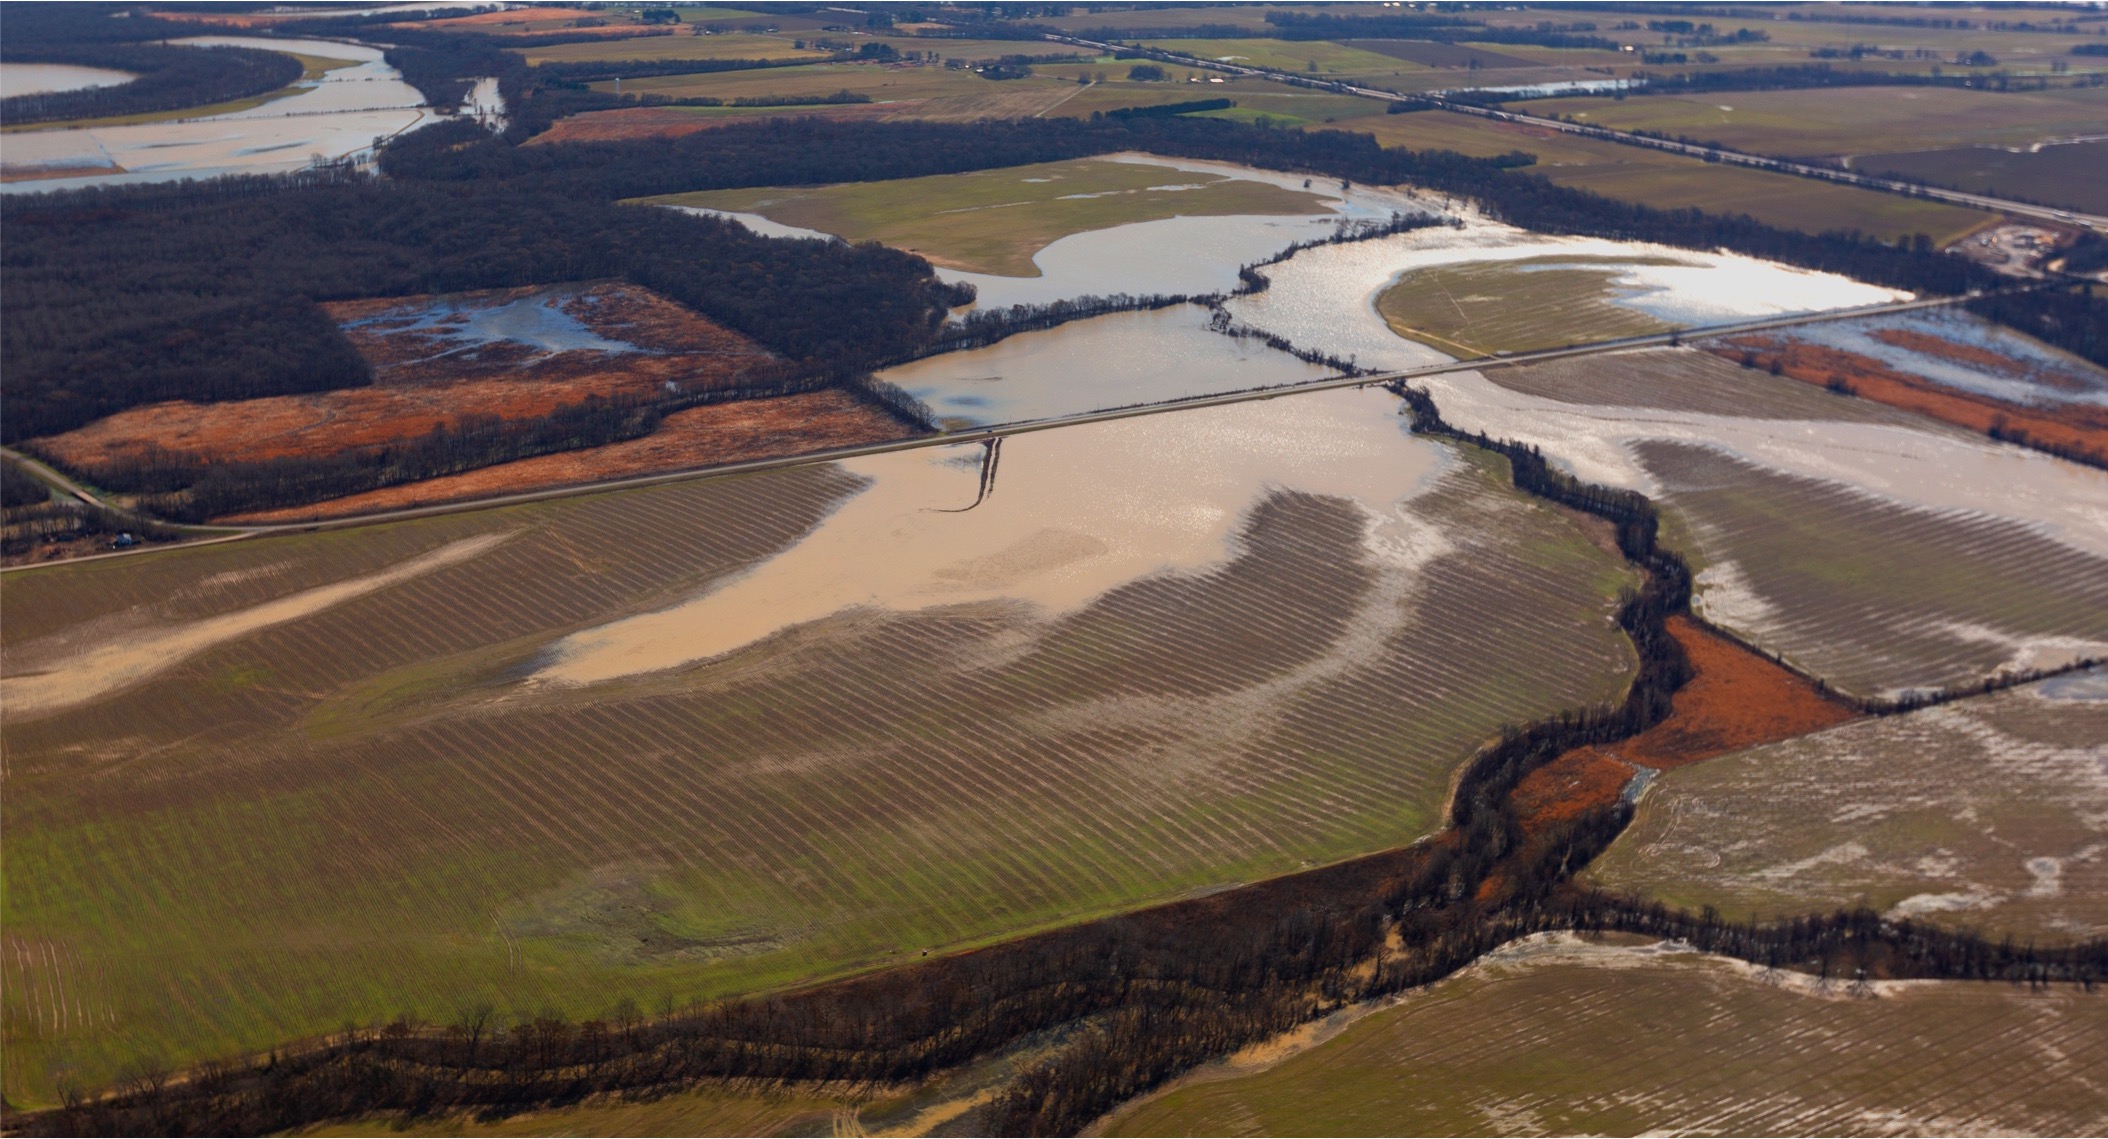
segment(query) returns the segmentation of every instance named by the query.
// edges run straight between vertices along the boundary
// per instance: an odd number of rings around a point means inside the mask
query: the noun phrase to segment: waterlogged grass
[[[1236,556],[1210,572],[1136,581],[1055,622],[1002,602],[897,614],[846,611],[714,664],[579,689],[521,683],[551,643],[572,632],[674,604],[784,548],[860,484],[830,467],[722,479],[337,533],[259,540],[36,572],[9,579],[8,668],[34,669],[123,630],[199,619],[388,566],[478,533],[510,535],[476,557],[212,648],[96,703],[0,725],[9,782],[0,827],[7,867],[0,982],[0,1079],[11,1104],[51,1103],[64,1083],[103,1087],[127,1063],[187,1063],[409,1014],[439,1022],[482,1000],[511,1017],[550,1008],[583,1018],[631,996],[647,1009],[869,969],[1403,843],[1433,827],[1453,769],[1502,724],[1617,696],[1631,652],[1606,618],[1629,574],[1556,512],[1516,496],[1487,464],[1457,463],[1411,509],[1456,544],[1397,593],[1377,593],[1359,550],[1362,514],[1338,500],[1288,494],[1253,512]],[[1332,666],[1312,668],[1372,612],[1385,631]]]
[[[921,254],[935,262],[967,270],[1015,276],[1038,276],[1032,254],[1061,237],[1123,224],[1174,217],[1253,214],[1312,215],[1324,212],[1323,197],[1266,183],[1184,171],[1148,164],[1087,160],[1039,164],[971,173],[810,188],[760,188],[681,194],[645,199],[653,203],[758,213],[776,221],[832,233],[854,241],[875,240]]]
[[[2099,745],[2108,733],[2108,684],[2062,680],[1899,716],[1864,721],[1667,773],[1647,791],[1634,823],[1588,872],[1602,887],[1654,897],[1691,910],[1710,905],[1729,915],[1784,916],[1860,904],[1940,923],[2053,942],[2108,934],[2108,860],[2100,856],[2108,823],[2108,775],[2100,767]],[[2096,689],[2095,699],[2060,698],[2060,692],[2083,682]]]
[[[2089,1073],[2108,1061],[2108,1017],[2101,1017],[2098,996],[2067,987],[2038,994],[2010,986],[1959,982],[1909,986],[1858,998],[1796,979],[1769,978],[1719,959],[1543,940],[1505,952],[1268,1067],[1223,1066],[1114,1116],[1105,1132],[1114,1135],[1872,1134],[2089,1133],[2108,1112],[2108,1094]]]
[[[1694,207],[1720,214],[1744,213],[1772,225],[1814,233],[1854,229],[1890,240],[1922,232],[1944,245],[1994,219],[1983,211],[1779,174],[1703,162],[1699,159],[1440,111],[1357,118],[1339,128],[1373,134],[1384,146],[1449,150],[1477,156],[1492,156],[1519,150],[1538,156],[1538,164],[1517,171],[1617,199],[1668,209]]]
[[[1411,271],[1377,298],[1377,310],[1397,334],[1463,357],[1525,351],[1667,331],[1673,326],[1643,312],[1613,303],[1614,281],[1626,264],[1674,264],[1668,261],[1610,262],[1594,258],[1544,258],[1438,266]]]

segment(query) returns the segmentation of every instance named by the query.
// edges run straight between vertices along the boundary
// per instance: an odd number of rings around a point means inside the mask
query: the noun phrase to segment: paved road
[[[1366,387],[1460,372],[1512,366],[1822,322],[1942,307],[1962,302],[1967,297],[1944,297],[1752,320],[1546,350],[1452,361],[1411,369],[1358,376],[1339,376],[1293,384],[1184,398],[1017,423],[963,429],[882,443],[725,465],[617,479],[446,504],[410,508],[337,519],[254,526],[183,527],[222,542],[243,537],[340,529],[667,484],[694,479],[744,474],[938,446],[982,443],[988,439],[1138,417],[1286,397],[1313,392]],[[56,562],[9,567],[0,572],[16,572],[111,557],[129,556],[202,544],[192,543],[148,546]],[[98,501],[49,468],[7,451],[91,504]]]
[[[1321,87],[1379,100],[1424,99],[1448,111],[1591,137],[1622,144],[1667,151],[1720,162],[1949,202],[2036,220],[2082,226],[2108,234],[2108,217],[1952,190],[1682,142],[1661,139],[1455,101],[1431,94],[1408,94],[1332,81],[1319,81]],[[1235,74],[1292,81],[1298,85],[1310,85],[1312,81],[1292,73],[1209,60],[1192,59],[1193,65]],[[1058,42],[1108,51],[1118,50],[1118,46],[1070,37],[1049,36]]]

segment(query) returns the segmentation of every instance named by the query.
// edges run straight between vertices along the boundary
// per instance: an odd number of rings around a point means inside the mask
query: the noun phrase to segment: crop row
[[[487,554],[304,621],[257,633],[92,708],[10,727],[8,928],[74,944],[97,970],[85,998],[114,1008],[120,1031],[11,1041],[8,1087],[46,1090],[60,1065],[100,1075],[147,1049],[174,1060],[255,1047],[407,1011],[443,1019],[468,1000],[596,1014],[618,997],[708,996],[832,974],[1402,843],[1433,825],[1451,770],[1502,724],[1615,695],[1632,656],[1606,615],[1621,572],[1563,520],[1465,464],[1408,507],[1456,548],[1412,573],[1367,562],[1358,507],[1288,494],[1255,509],[1233,559],[1208,572],[1141,581],[1053,623],[1005,603],[892,615],[851,611],[720,662],[578,690],[521,686],[511,679],[553,635],[675,599],[791,537],[841,489],[840,478],[745,479],[737,499],[638,493],[609,513],[497,514],[537,520]]]

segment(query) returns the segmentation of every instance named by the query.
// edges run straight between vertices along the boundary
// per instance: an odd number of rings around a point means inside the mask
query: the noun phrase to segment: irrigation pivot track
[[[332,519],[254,526],[188,526],[180,528],[223,541],[250,536],[349,528],[695,479],[756,472],[936,446],[986,442],[1000,437],[1157,414],[1276,398],[1317,391],[1374,386],[1451,373],[1505,367],[1808,324],[1943,307],[1972,299],[1962,296],[1924,299],[1692,328],[1558,348],[1457,360],[1412,369],[1355,376],[1337,376],[1298,383],[1169,400],[1008,424],[992,425],[791,456],[600,481],[522,493]],[[3,574],[194,546],[202,543],[178,543],[143,547],[60,561],[5,567]]]
[[[1691,156],[1717,162],[1964,205],[2042,221],[2082,226],[2100,233],[2108,233],[2108,217],[1900,180],[1870,176],[1850,171],[1571,122],[1452,100],[1437,92],[1408,94],[1336,81],[1313,81],[1290,72],[1189,57],[1149,48],[1178,63],[1243,75],[1284,80],[1296,84],[1386,101],[1409,98],[1430,103],[1443,110]],[[1129,48],[1071,37],[1048,35],[1049,40],[1113,52]]]

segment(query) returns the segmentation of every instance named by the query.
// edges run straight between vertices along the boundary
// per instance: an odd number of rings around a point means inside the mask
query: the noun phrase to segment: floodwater
[[[436,350],[425,359],[502,342],[520,343],[549,354],[571,351],[599,351],[613,353],[639,353],[648,351],[635,345],[599,335],[563,307],[588,290],[586,286],[557,286],[510,298],[473,294],[441,296],[425,303],[401,306],[345,323],[347,329],[379,325],[389,334],[418,334],[428,339]],[[593,304],[597,298],[587,295],[582,303]]]
[[[1448,461],[1441,445],[1408,436],[1387,393],[1341,391],[1071,427],[1004,439],[987,498],[975,505],[984,484],[984,446],[972,444],[917,449],[846,461],[840,465],[869,483],[796,545],[744,575],[677,606],[576,634],[557,643],[535,680],[584,685],[719,657],[792,627],[851,610],[906,611],[974,602],[1012,601],[1049,615],[1076,610],[1119,585],[1153,574],[1205,571],[1233,556],[1239,522],[1273,489],[1351,498],[1369,514],[1364,548],[1377,566],[1417,567],[1445,547],[1440,535],[1404,508]]]
[[[1445,362],[1451,357],[1394,334],[1375,309],[1376,299],[1386,288],[1411,270],[1447,264],[1575,258],[1617,268],[1605,298],[1675,325],[1689,326],[1869,305],[1909,298],[1910,294],[1859,282],[1838,275],[1801,270],[1738,255],[1588,238],[1546,236],[1476,219],[1461,229],[1431,228],[1369,241],[1318,247],[1264,270],[1272,284],[1266,292],[1230,300],[1230,311],[1250,325],[1286,336],[1300,346],[1320,348],[1342,357],[1354,355],[1363,366],[1403,369]]]
[[[2108,557],[2108,473],[1935,424],[1920,427],[1875,423],[1747,418],[1658,409],[1576,405],[1511,391],[1473,371],[1433,376],[1424,381],[1448,420],[1456,426],[1531,443],[1581,479],[1653,493],[1661,491],[1635,455],[1636,444],[1652,439],[1704,445],[1784,473],[1849,485],[1895,501],[1934,510],[1963,510],[2027,523],[2076,548]],[[1603,367],[1615,367],[1616,356],[1599,358]]]
[[[2108,371],[2061,352],[1961,309],[1948,308],[1810,325],[1784,332],[1789,338],[1871,357],[1897,370],[1952,387],[2013,402],[2036,405],[2085,404],[2108,407]],[[1882,333],[1918,336],[1936,337],[1952,346],[1952,355],[1937,355],[1877,338]],[[1964,358],[1981,352],[1995,355],[1997,362]]]
[[[13,717],[25,718],[61,710],[137,683],[213,647],[265,628],[305,617],[387,587],[477,556],[511,536],[506,532],[462,539],[374,574],[308,590],[236,612],[162,629],[127,630],[112,641],[76,650],[44,670],[0,679],[0,697]],[[17,653],[34,657],[36,646],[27,646]]]
[[[1240,340],[1209,330],[1210,310],[1195,304],[1160,310],[1111,314],[1040,331],[1014,335],[988,347],[940,354],[883,371],[878,375],[925,401],[945,421],[975,425],[1011,423],[1197,395],[1295,383],[1329,375],[1331,371],[1250,340]]]
[[[18,62],[0,64],[0,98],[11,98],[24,95],[57,93],[120,85],[136,78],[134,74],[116,70],[67,64]]]
[[[199,36],[176,42],[199,46],[235,46],[291,52],[348,62],[297,92],[250,109],[206,118],[94,128],[23,132],[7,135],[4,160],[11,175],[35,169],[93,171],[76,175],[9,182],[5,189],[22,192],[236,174],[278,173],[302,169],[317,160],[336,160],[368,150],[378,140],[435,120],[419,93],[382,59],[381,49],[362,44],[246,36]]]

